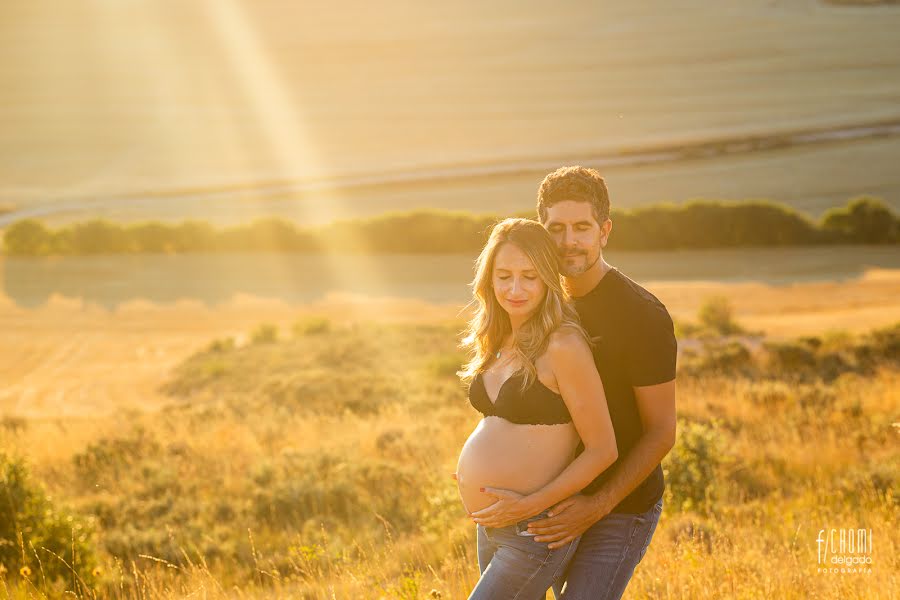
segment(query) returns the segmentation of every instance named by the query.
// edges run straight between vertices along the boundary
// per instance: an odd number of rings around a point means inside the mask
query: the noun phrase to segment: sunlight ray
[[[282,75],[278,72],[258,33],[253,28],[251,19],[239,2],[232,0],[206,1],[204,6],[224,56],[233,68],[239,88],[250,108],[256,124],[262,131],[269,146],[277,177],[283,180],[305,175],[320,175],[327,172],[327,165],[322,164],[312,138],[300,117],[301,107],[297,99],[291,97]],[[300,223],[335,221],[347,213],[337,192],[302,203],[307,213],[294,219]],[[357,273],[365,273],[369,280],[381,281],[377,262],[371,258],[361,257],[352,262],[363,265],[352,270]],[[347,289],[347,281],[340,281],[344,272],[336,257],[329,254],[326,259],[332,262],[330,271],[343,289]]]

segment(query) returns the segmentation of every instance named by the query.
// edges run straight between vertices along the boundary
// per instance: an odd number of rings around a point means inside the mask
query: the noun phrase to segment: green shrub
[[[23,459],[0,453],[0,563],[11,572],[30,571],[32,581],[40,587],[63,585],[78,594],[88,593],[95,582],[92,571],[97,566],[93,541],[93,521],[78,516],[54,503],[39,483],[33,481]]]
[[[317,335],[327,333],[331,331],[332,325],[329,319],[322,317],[311,317],[306,319],[301,320],[294,324],[293,329],[294,337],[302,337],[310,335]]]
[[[298,252],[455,253],[478,252],[497,216],[428,210],[387,214],[371,218],[342,221],[306,230],[287,220],[268,218],[230,228],[216,229],[208,223],[189,221],[180,224],[144,223],[128,225],[95,220],[49,230],[38,221],[26,220],[12,224],[4,235],[6,252],[12,255],[79,254],[151,252]],[[691,201],[680,204],[659,204],[628,210],[612,210],[615,232],[610,241],[613,248],[646,250],[692,248],[716,248],[854,243],[900,243],[900,218],[887,206],[876,198],[860,198],[850,201],[847,206],[830,210],[819,225],[786,205],[765,201]],[[533,219],[533,212],[523,215]]]
[[[726,297],[720,296],[714,296],[709,298],[703,303],[698,312],[698,319],[701,325],[721,335],[731,335],[741,333],[744,331],[734,319],[733,313],[733,309],[730,302]]]
[[[254,344],[267,344],[276,342],[278,338],[278,330],[276,326],[272,324],[265,323],[259,325],[251,334],[251,342]]]
[[[81,507],[95,516],[103,528],[99,542],[108,553],[127,561],[144,554],[163,559],[174,564],[184,564],[183,547],[211,556],[221,555],[216,540],[210,539],[208,532],[218,521],[218,515],[239,513],[240,500],[227,497],[218,497],[216,502],[203,501],[217,487],[216,473],[205,473],[202,478],[183,478],[187,465],[194,467],[199,457],[183,444],[171,443],[164,445],[140,426],[119,436],[99,439],[73,458],[75,469],[86,496]]]
[[[115,486],[126,473],[134,470],[136,465],[144,458],[158,456],[162,449],[158,441],[139,425],[121,437],[109,438],[102,438],[92,443],[73,457],[73,462],[78,479],[87,490],[99,486]]]
[[[680,368],[683,372],[698,375],[704,373],[720,373],[732,376],[739,374],[748,374],[754,367],[753,358],[748,348],[743,344],[737,341],[724,341],[720,339],[708,339],[703,342],[702,349],[685,355]]]
[[[360,456],[348,456],[325,452],[289,456],[278,465],[266,464],[257,469],[255,476],[256,489],[253,500],[254,512],[257,519],[273,527],[301,527],[306,520],[331,524],[334,528],[378,525],[380,516],[400,531],[408,531],[415,527],[421,507],[408,499],[421,497],[420,472],[410,466],[397,462]]]
[[[26,219],[15,223],[9,226],[4,233],[4,242],[5,252],[10,255],[37,256],[51,253],[53,249],[53,233],[49,230],[42,223],[32,219]]]
[[[799,342],[766,342],[765,347],[768,358],[768,365],[772,372],[790,377],[801,375],[805,372],[814,370],[817,363],[815,351],[806,344]]]
[[[163,393],[179,396],[185,396],[197,391],[212,387],[216,384],[240,375],[238,356],[239,352],[221,345],[212,344],[204,351],[194,355],[176,369],[176,376],[162,385],[160,389]]]
[[[207,347],[207,352],[216,353],[222,353],[231,351],[235,349],[235,340],[231,337],[227,338],[213,340]]]
[[[860,197],[850,201],[845,207],[831,209],[824,214],[821,227],[826,232],[832,234],[841,241],[858,243],[879,244],[894,243],[900,240],[900,221],[883,201],[877,198],[867,197]]]
[[[425,535],[434,540],[449,552],[464,548],[469,544],[470,531],[468,522],[460,518],[464,511],[456,483],[447,478],[431,482],[423,488],[425,499],[419,519],[419,530]]]
[[[68,230],[68,243],[73,253],[84,255],[115,253],[126,253],[134,251],[133,238],[127,234],[120,224],[97,219],[85,222],[73,224]]]
[[[778,379],[795,385],[799,383],[812,384],[819,382],[829,383],[848,373],[870,374],[882,366],[893,368],[900,367],[900,323],[873,331],[863,336],[855,337],[843,332],[830,332],[822,337],[803,337],[793,340],[763,342],[763,352],[751,354],[745,343],[716,336],[705,336],[697,340],[683,340],[679,361],[679,373],[698,375],[705,373],[717,373],[765,379]],[[760,396],[762,403],[769,402]]]
[[[261,386],[261,395],[273,406],[282,406],[325,414],[338,414],[346,410],[358,414],[375,414],[385,406],[404,401],[404,395],[400,382],[402,378],[401,374],[378,371],[372,372],[357,372],[351,369],[344,375],[339,378],[328,372],[300,373],[268,378]]]
[[[721,468],[727,461],[724,455],[724,440],[715,423],[707,424],[680,420],[678,426],[678,436],[676,444],[663,462],[666,484],[666,505],[676,512],[689,512],[708,513],[714,508],[717,492],[716,483],[720,477]]]
[[[690,201],[682,204],[658,204],[627,210],[613,210],[612,219],[615,224],[614,234],[610,239],[610,247],[622,249],[662,249],[800,245],[823,242],[823,234],[807,217],[784,205],[766,201],[725,202],[721,201]]]
[[[864,342],[871,345],[873,358],[897,365],[900,361],[900,321],[892,326],[874,330],[864,338]]]
[[[832,381],[844,373],[853,369],[854,367],[850,362],[843,352],[819,352],[817,358],[816,372],[821,379],[825,381]]]

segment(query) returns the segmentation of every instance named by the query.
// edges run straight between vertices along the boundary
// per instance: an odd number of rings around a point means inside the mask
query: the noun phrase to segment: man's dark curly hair
[[[539,219],[543,224],[547,220],[547,208],[561,201],[572,201],[587,202],[591,204],[594,217],[601,226],[609,217],[610,207],[609,193],[604,179],[596,170],[580,166],[560,167],[546,176],[539,187],[537,198],[537,210]]]

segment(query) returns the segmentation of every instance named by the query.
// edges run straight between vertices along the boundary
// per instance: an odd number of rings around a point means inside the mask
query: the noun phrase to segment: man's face
[[[562,274],[567,277],[576,277],[586,272],[599,260],[602,249],[606,245],[612,223],[608,218],[602,225],[597,222],[590,203],[578,201],[563,201],[546,208],[547,218],[544,225],[554,239],[561,258],[560,264]]]

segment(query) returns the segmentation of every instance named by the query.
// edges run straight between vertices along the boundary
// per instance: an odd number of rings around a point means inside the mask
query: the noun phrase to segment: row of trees
[[[205,222],[120,224],[96,219],[50,230],[37,220],[22,220],[8,227],[3,237],[6,254],[24,256],[150,253],[229,252],[292,252],[457,253],[478,251],[498,216],[445,212],[423,211],[332,223],[318,228],[301,228],[284,219],[262,219],[249,224],[219,230]],[[900,217],[879,199],[863,197],[850,201],[846,206],[828,211],[818,223],[788,207],[767,201],[741,202],[694,201],[682,205],[666,204],[612,212],[614,228],[610,243],[611,248],[642,250],[864,243],[869,244],[900,244]]]

